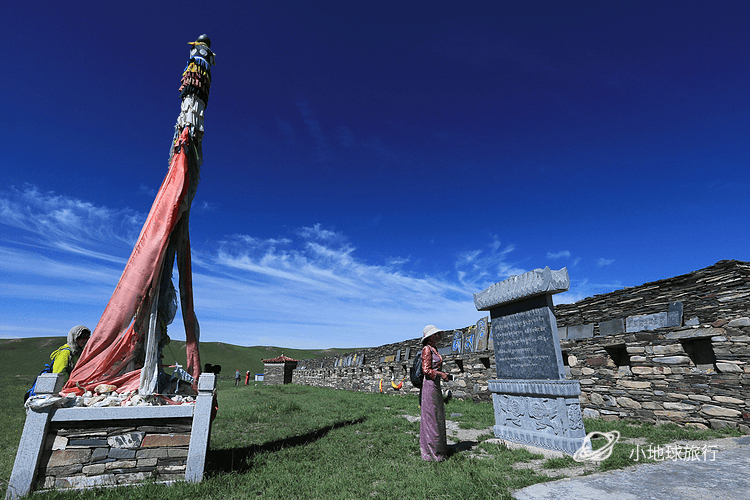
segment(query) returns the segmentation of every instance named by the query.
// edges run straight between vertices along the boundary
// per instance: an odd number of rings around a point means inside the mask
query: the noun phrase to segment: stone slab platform
[[[717,452],[714,460],[700,461],[666,461],[653,464],[645,464],[634,467],[570,479],[566,479],[533,485],[516,491],[511,495],[517,500],[598,500],[602,499],[615,500],[657,499],[664,500],[680,499],[703,500],[747,500],[750,490],[750,437],[737,438],[739,447]]]
[[[570,380],[555,381],[551,380],[490,380],[489,389],[492,393],[496,424],[493,429],[496,437],[528,446],[539,447],[572,455],[584,444],[585,433],[578,396],[581,392],[579,382]]]

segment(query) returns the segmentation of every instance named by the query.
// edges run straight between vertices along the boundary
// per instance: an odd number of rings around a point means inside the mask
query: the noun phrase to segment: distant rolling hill
[[[262,360],[278,357],[282,354],[295,359],[308,359],[336,355],[352,351],[355,349],[345,349],[305,350],[263,346],[245,347],[219,342],[201,342],[200,347],[200,354],[203,367],[208,363],[223,367],[220,376],[233,378],[236,368],[243,374],[249,370],[251,374],[264,372]],[[0,339],[0,351],[5,359],[5,363],[0,363],[0,377],[10,376],[35,377],[49,360],[50,353],[66,342],[66,337],[36,337],[38,338]],[[186,363],[185,342],[173,340],[164,350],[163,364],[179,363],[184,367]],[[164,370],[170,373],[170,368]]]

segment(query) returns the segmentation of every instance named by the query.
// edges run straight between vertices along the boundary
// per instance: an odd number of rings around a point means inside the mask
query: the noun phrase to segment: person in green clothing
[[[67,338],[67,343],[62,346],[53,352],[50,356],[52,363],[52,373],[63,373],[70,374],[78,358],[91,335],[91,331],[86,327],[82,325],[74,326],[68,333]]]

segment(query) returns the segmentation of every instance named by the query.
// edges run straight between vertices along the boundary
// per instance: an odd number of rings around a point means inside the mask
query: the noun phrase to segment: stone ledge
[[[522,381],[514,380],[490,380],[488,383],[489,391],[495,393],[560,397],[574,397],[581,394],[580,383],[575,380],[562,380],[558,381],[548,380],[526,380]]]
[[[191,418],[194,414],[195,404],[187,405],[149,406],[115,407],[87,408],[87,407],[64,408],[57,409],[51,419],[52,422],[62,422],[122,420],[136,420],[170,418]]]

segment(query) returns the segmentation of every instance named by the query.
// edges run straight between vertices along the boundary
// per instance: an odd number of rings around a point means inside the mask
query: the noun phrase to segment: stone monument
[[[477,311],[490,311],[491,325],[490,334],[494,344],[497,380],[489,380],[489,389],[492,393],[496,423],[494,433],[496,437],[522,444],[558,451],[572,455],[584,444],[585,431],[578,397],[581,393],[579,381],[566,380],[555,316],[551,295],[568,290],[569,280],[567,269],[553,271],[546,267],[515,276],[493,285],[473,297]]]
[[[482,351],[488,349],[488,334],[489,318],[485,317],[479,320],[476,324],[476,351]]]

